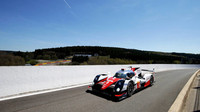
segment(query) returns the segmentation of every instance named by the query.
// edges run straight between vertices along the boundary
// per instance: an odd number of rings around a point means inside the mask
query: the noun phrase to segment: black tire
[[[94,89],[95,88],[91,87],[91,91],[94,91]]]
[[[129,82],[127,86],[127,95],[128,97],[132,96],[132,95],[134,92],[134,86],[132,82]]]
[[[150,81],[150,86],[152,86],[154,82],[154,78],[152,74]]]

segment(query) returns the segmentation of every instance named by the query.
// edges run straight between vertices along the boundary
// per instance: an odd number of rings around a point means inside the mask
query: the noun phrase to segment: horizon
[[[136,0],[108,0],[104,1],[92,0],[84,0],[86,1],[78,0],[39,0],[31,1],[23,0],[17,1],[13,0],[9,1],[5,0],[0,0],[0,50],[13,51],[33,52],[37,49],[53,48],[67,46],[97,46],[116,47],[128,49],[134,49],[146,51],[165,52],[170,53],[174,52],[179,53],[185,53],[200,54],[199,44],[200,40],[200,9],[199,5],[200,1],[178,0],[159,1],[159,0],[140,1]]]
[[[18,51],[10,50],[0,50],[1,51],[3,51],[8,52],[6,51],[11,52],[35,52],[37,50],[51,49],[58,48],[72,47],[102,47],[115,48],[127,49],[134,50],[144,51],[151,52],[156,52],[169,53],[180,53],[191,54],[200,55],[200,53],[194,53],[180,52],[169,52],[157,51],[145,50],[130,48],[116,47],[102,46],[61,46],[63,47],[58,47],[46,48],[36,49],[32,51],[26,51],[16,50]]]

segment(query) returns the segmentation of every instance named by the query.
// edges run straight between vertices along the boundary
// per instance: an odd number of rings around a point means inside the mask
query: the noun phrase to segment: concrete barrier
[[[114,75],[114,73],[122,68],[126,68],[129,66],[140,67],[146,69],[151,69],[155,68],[156,72],[168,70],[181,69],[200,68],[200,65],[193,65],[171,64],[136,64],[134,65],[96,65],[74,66],[23,66],[10,66],[0,67],[0,99],[9,97],[17,95],[19,95],[47,90],[56,89],[64,87],[69,87],[73,85],[78,85],[85,84],[91,82],[96,75],[102,73],[106,73],[110,72],[111,75]]]
[[[200,70],[199,70],[195,72],[188,81],[185,85],[181,91],[172,105],[168,111],[169,112],[182,112],[183,110],[184,105],[188,95],[189,90],[195,78],[200,71]]]

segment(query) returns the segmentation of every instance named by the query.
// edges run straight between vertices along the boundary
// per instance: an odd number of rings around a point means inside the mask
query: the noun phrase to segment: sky
[[[27,51],[33,51],[36,49],[70,46],[97,46],[118,47],[151,51],[174,52],[193,53],[200,54],[200,0],[0,0],[0,50]]]

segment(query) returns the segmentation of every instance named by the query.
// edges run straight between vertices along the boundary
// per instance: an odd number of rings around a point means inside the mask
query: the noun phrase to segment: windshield
[[[122,73],[118,73],[118,71],[114,76],[114,77],[119,78],[126,78],[126,74]]]

